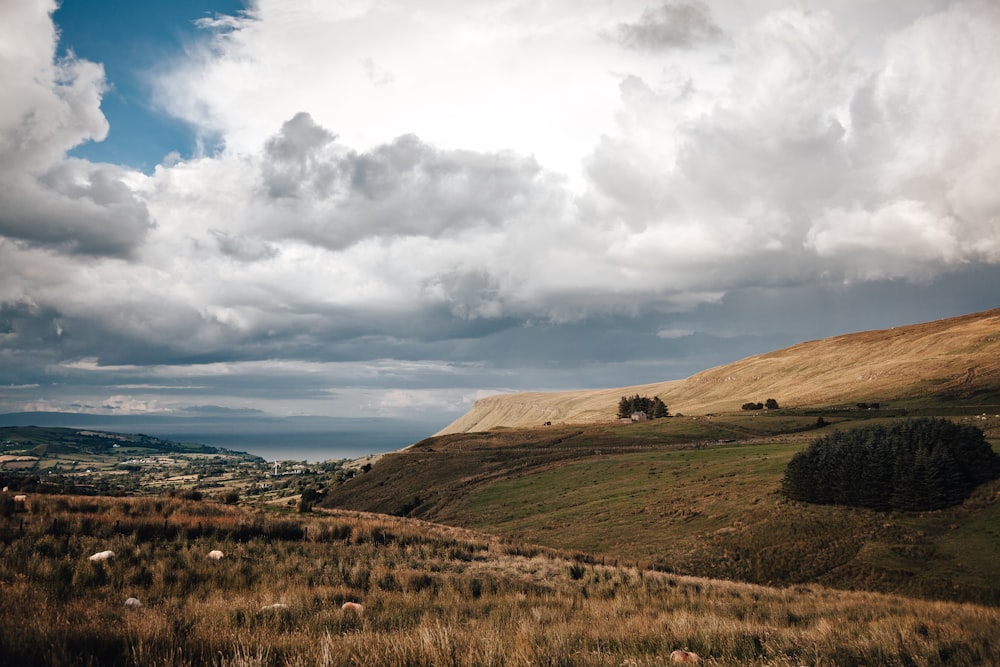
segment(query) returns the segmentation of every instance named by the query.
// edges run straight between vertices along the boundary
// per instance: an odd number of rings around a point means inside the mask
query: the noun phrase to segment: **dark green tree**
[[[667,407],[661,399],[656,395],[653,400],[652,413],[651,418],[664,418],[669,416],[669,412]]]
[[[619,402],[618,410],[617,415],[620,418],[629,418],[632,413],[631,402],[626,396],[622,396]]]
[[[814,441],[789,461],[782,482],[782,492],[791,499],[823,504],[841,504],[881,510],[917,511],[938,509],[962,502],[979,484],[1000,477],[1000,458],[992,449],[979,429],[942,419],[913,419],[887,426],[871,425],[846,431],[833,432]]]

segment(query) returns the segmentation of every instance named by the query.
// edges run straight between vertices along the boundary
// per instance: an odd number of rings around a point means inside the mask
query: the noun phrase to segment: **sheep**
[[[225,556],[221,550],[213,550],[208,553],[207,558],[214,560],[220,560]]]
[[[289,605],[282,603],[275,603],[268,605],[264,605],[261,609],[261,611],[270,611],[274,610],[274,611],[287,609]]]
[[[679,649],[673,651],[670,655],[670,661],[675,664],[697,664],[701,662],[700,658],[696,653]]]
[[[28,497],[24,494],[15,495],[13,499],[15,503],[20,504],[26,504]]]
[[[348,601],[343,604],[341,608],[343,612],[349,612],[353,613],[362,614],[363,612],[363,606],[360,604],[352,601]]]
[[[125,602],[125,607],[133,609],[139,609],[143,607],[142,602],[138,599],[134,597],[129,597]]]
[[[114,552],[110,550],[98,552],[88,557],[88,560],[94,562],[106,561],[111,559],[115,556]]]

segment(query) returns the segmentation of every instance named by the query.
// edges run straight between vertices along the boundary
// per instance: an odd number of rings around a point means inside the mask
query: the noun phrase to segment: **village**
[[[121,438],[108,447],[99,449],[45,442],[27,441],[23,438],[0,440],[0,486],[19,492],[70,493],[84,495],[175,495],[198,500],[214,500],[230,504],[245,502],[308,511],[314,501],[322,497],[328,487],[339,484],[370,469],[370,460],[332,460],[319,463],[293,460],[271,461],[247,453],[203,447],[203,451],[162,451],[168,441],[157,441],[154,448],[137,446],[130,435],[81,433],[84,437]]]

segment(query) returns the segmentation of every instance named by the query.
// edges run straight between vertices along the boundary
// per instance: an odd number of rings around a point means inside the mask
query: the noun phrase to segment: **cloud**
[[[24,3],[4,3],[0,10],[0,21],[5,47],[0,63],[0,77],[4,82],[4,102],[0,107],[0,166],[5,170],[16,168],[32,172],[43,170],[61,158],[65,151],[88,139],[102,140],[108,132],[108,124],[98,107],[106,86],[102,66],[70,55],[60,60],[56,56],[57,33],[50,17],[57,5],[52,0]]]
[[[144,240],[153,223],[145,206],[126,183],[129,173],[115,166],[64,159],[37,175],[6,171],[7,180],[0,188],[0,235],[66,253],[120,257],[129,257]]]
[[[847,273],[866,280],[893,278],[918,278],[935,273],[940,265],[962,261],[962,252],[955,234],[956,219],[937,215],[929,209],[926,202],[914,200],[896,200],[873,212],[859,207],[851,209],[828,209],[814,221],[806,240],[806,245],[821,257],[837,257]]]
[[[855,94],[851,106],[850,158],[857,172],[847,191],[856,202],[873,202],[864,206],[875,228],[888,233],[900,224],[893,211],[907,212],[899,254],[939,265],[1000,261],[1000,192],[987,184],[1000,179],[1000,141],[994,129],[1000,121],[1000,87],[996,65],[1000,60],[1000,48],[994,36],[1000,27],[1000,9],[993,3],[966,2],[953,4],[948,10],[922,18],[887,41],[884,65]],[[821,232],[830,237],[828,213],[821,218]]]
[[[294,197],[301,195],[301,185],[304,181],[313,183],[321,193],[329,187],[328,181],[336,176],[328,170],[322,175],[313,175],[318,161],[322,160],[322,149],[335,139],[335,135],[316,124],[308,113],[300,112],[283,124],[279,133],[267,141],[264,148],[264,180],[268,190],[268,195],[273,198]]]
[[[123,414],[127,415],[148,414],[156,414],[168,411],[155,400],[142,400],[129,395],[114,395],[109,397],[101,404],[100,408],[110,414]]]
[[[395,82],[395,77],[391,73],[383,71],[379,68],[371,57],[366,57],[360,60],[366,76],[371,83],[376,86],[385,86],[390,85]]]
[[[697,289],[725,291],[748,285],[795,285],[837,280],[926,279],[969,263],[998,261],[998,191],[985,185],[998,175],[1000,147],[995,130],[1000,98],[997,70],[1000,55],[994,35],[1000,27],[1000,10],[981,3],[954,3],[943,11],[921,18],[889,38],[879,59],[859,59],[831,12],[785,9],[767,14],[732,39],[732,50],[709,79],[678,75],[655,86],[637,77],[626,77],[621,84],[623,108],[617,133],[604,136],[587,163],[591,186],[581,210],[594,221],[616,221],[621,233],[608,249],[617,262],[693,294]]]
[[[438,1],[425,2],[317,3],[306,0],[263,0],[238,17],[201,24],[213,34],[209,43],[192,51],[153,82],[159,104],[167,113],[186,120],[205,137],[219,138],[226,152],[252,155],[279,125],[300,111],[308,112],[319,125],[335,130],[343,143],[361,152],[389,142],[410,133],[437,147],[491,153],[510,149],[564,173],[574,169],[596,134],[613,116],[617,107],[613,74],[641,57],[600,36],[601,29],[639,13],[636,0],[628,0],[625,7],[562,0],[542,4]]]
[[[178,411],[184,414],[202,416],[244,416],[251,417],[265,414],[261,410],[252,408],[233,408],[215,405],[197,405],[195,406],[188,406]]]
[[[280,252],[277,246],[257,238],[231,234],[217,229],[213,229],[209,232],[215,237],[219,251],[226,256],[242,262],[260,261],[275,258]]]
[[[460,413],[469,407],[464,392],[451,389],[446,390],[436,389],[415,390],[392,389],[377,395],[375,400],[370,406],[377,415],[388,417],[413,417],[430,412],[443,412]]]
[[[619,24],[616,37],[623,45],[634,49],[654,51],[689,47],[701,42],[721,39],[723,31],[713,22],[710,9],[705,3],[698,0],[669,0],[658,5],[646,8],[637,22]]]
[[[0,30],[6,46],[0,62],[0,80],[4,80],[4,101],[0,108],[0,236],[65,252],[94,255],[129,256],[153,225],[143,204],[135,197],[128,184],[129,172],[118,167],[65,159],[65,152],[85,141],[105,139],[109,126],[99,107],[106,85],[102,66],[70,55],[64,58],[56,58],[57,35],[50,19],[55,3],[39,2],[31,3],[6,3],[0,10]]]
[[[365,152],[357,152],[335,143],[335,134],[317,125],[308,113],[301,112],[283,124],[281,131],[266,142],[260,165],[264,191],[254,204],[260,207],[254,231],[280,238],[295,237],[330,248],[343,248],[367,238],[409,236],[440,237],[446,234],[458,234],[481,226],[497,227],[516,223],[521,218],[548,214],[559,184],[533,160],[508,153],[485,154],[472,151],[438,149],[409,134]]]
[[[690,330],[684,329],[668,328],[670,329],[662,329],[656,332],[656,337],[667,339],[675,339],[687,337],[694,335],[696,333]]]

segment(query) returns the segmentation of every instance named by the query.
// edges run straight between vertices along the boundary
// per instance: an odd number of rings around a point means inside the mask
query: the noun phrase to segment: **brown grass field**
[[[1000,665],[1000,610],[993,607],[929,601],[873,593],[836,591],[815,585],[775,588],[681,576],[630,566],[600,565],[589,558],[410,519],[349,512],[295,515],[172,498],[30,497],[26,508],[0,520],[0,587],[4,608],[0,629],[0,665],[262,665],[648,666],[669,664],[669,653],[681,647],[696,652],[710,665]],[[100,564],[86,560],[89,554],[111,548],[116,558]],[[364,604],[362,615],[340,611],[345,600]],[[220,562],[206,558],[212,548],[226,552]],[[144,607],[126,608],[125,599],[135,596]]]

